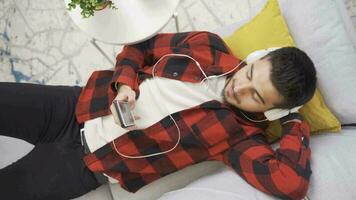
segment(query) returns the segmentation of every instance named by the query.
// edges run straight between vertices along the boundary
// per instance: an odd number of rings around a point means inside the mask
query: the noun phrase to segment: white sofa
[[[344,129],[341,134],[328,134],[313,136],[310,145],[312,149],[312,160],[311,164],[313,172],[311,178],[309,190],[307,195],[310,200],[351,200],[356,199],[356,172],[354,168],[356,165],[355,152],[356,154],[356,129]],[[184,199],[205,200],[267,200],[278,199],[257,190],[248,184],[233,171],[225,167],[212,174],[205,176],[191,183],[184,188],[169,192],[164,194],[159,200],[180,200]]]
[[[278,199],[257,190],[248,184],[232,170],[217,162],[205,162],[192,166],[188,167],[180,171],[165,177],[148,185],[141,189],[135,194],[129,193],[122,189],[116,184],[110,185],[114,200],[153,200],[158,198],[160,200],[227,200],[267,200]],[[356,165],[356,160],[355,156],[356,150],[356,128],[344,128],[340,134],[330,133],[314,136],[311,138],[312,158],[311,162],[313,173],[311,177],[310,186],[308,193],[309,200],[326,200],[333,199],[351,200],[356,199],[356,172],[354,168]]]
[[[356,96],[356,83],[349,73],[356,75],[356,32],[346,12],[345,6],[342,0],[279,0],[282,12],[291,33],[297,45],[311,55],[317,66],[319,88],[331,110],[340,120],[342,124],[356,123]],[[259,191],[248,184],[234,172],[220,163],[214,162],[205,162],[195,166],[191,166],[173,174],[167,176],[146,186],[133,195],[119,188],[116,184],[110,185],[114,199],[121,200],[156,199],[161,195],[160,200],[179,200],[183,199],[206,200],[220,199],[224,200],[251,199],[262,200],[275,198]],[[356,127],[352,128],[345,128],[339,133],[326,133],[312,137],[311,141],[312,155],[312,168],[313,172],[307,197],[313,200],[340,199],[347,200],[356,199],[356,172],[354,168],[356,161]],[[222,36],[228,35],[250,19],[246,19],[215,31]],[[263,6],[266,0],[261,0],[259,4],[251,10],[251,17],[257,14]],[[332,63],[329,69],[320,69],[326,62]],[[343,76],[343,80],[330,79],[330,75],[335,75],[335,79]],[[331,69],[339,66],[339,70]],[[336,57],[332,61],[330,57]]]
[[[204,162],[184,169],[173,174],[171,174],[148,185],[141,189],[136,193],[129,193],[121,188],[116,184],[109,184],[113,199],[118,200],[152,200],[157,199],[164,200],[191,199],[198,200],[202,199],[206,200],[213,199],[229,200],[248,199],[275,199],[259,191],[249,185],[236,174],[221,163],[215,162]],[[344,128],[340,134],[333,133],[313,136],[311,140],[312,156],[312,169],[313,171],[308,197],[313,200],[336,199],[348,200],[356,199],[356,171],[353,169],[356,164],[356,128]],[[301,35],[298,35],[298,27],[293,31],[294,27],[289,25],[293,20],[302,21],[308,27],[307,21],[318,21],[318,18],[310,19],[303,19],[304,16],[302,12],[299,18],[293,18],[292,12],[288,13],[289,6],[285,4],[288,1],[302,5],[306,2],[315,4],[319,3],[328,4],[332,7],[336,5],[334,9],[338,12],[340,20],[330,19],[330,25],[343,25],[348,42],[353,44],[353,51],[355,51],[356,45],[356,34],[344,7],[342,0],[280,0],[282,4],[281,7],[283,14],[289,13],[290,15],[285,16],[292,34],[298,46],[303,45],[305,41]],[[24,144],[20,141],[14,141],[22,144],[17,144],[17,146],[26,146],[22,149],[14,149],[18,152],[8,152],[5,146],[0,146],[0,152],[3,152],[2,159],[10,162],[16,158],[7,159],[5,156],[17,154],[19,158],[29,151],[32,147]],[[229,34],[248,20],[236,23],[215,31],[222,36]],[[106,185],[98,189],[102,191],[99,195],[93,195],[91,199],[111,199]],[[263,5],[264,0],[261,0],[261,4],[251,10],[251,16],[255,15]],[[0,144],[7,144],[8,138],[0,137]],[[356,123],[352,118],[346,123]],[[77,199],[88,199],[84,196]],[[356,99],[356,91],[352,97]],[[356,70],[356,58],[354,66]],[[338,105],[332,105],[336,109]],[[307,44],[304,49],[308,50]],[[343,119],[348,116],[342,116]],[[308,9],[307,5],[304,9]],[[9,163],[1,163],[5,165]],[[106,196],[99,196],[102,194]]]

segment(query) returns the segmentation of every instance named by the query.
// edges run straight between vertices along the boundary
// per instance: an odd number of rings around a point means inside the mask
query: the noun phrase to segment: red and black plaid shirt
[[[181,139],[179,144],[172,152],[147,158],[133,159],[122,157],[116,152],[111,142],[92,153],[85,156],[84,160],[89,169],[95,172],[102,172],[118,180],[122,187],[131,192],[135,192],[145,185],[166,175],[193,164],[209,160],[218,160],[223,162],[234,170],[250,184],[262,191],[286,199],[300,199],[305,196],[308,188],[311,171],[310,166],[309,127],[306,123],[290,122],[283,125],[280,146],[276,151],[272,150],[266,141],[264,133],[265,124],[258,125],[247,121],[234,109],[217,101],[212,100],[195,107],[172,114],[181,131]],[[139,94],[139,84],[146,78],[152,77],[152,67],[156,61],[166,54],[177,53],[189,55],[198,61],[207,75],[214,75],[221,74],[230,70],[241,61],[233,56],[221,38],[215,34],[207,32],[187,32],[174,34],[160,34],[144,42],[133,45],[127,45],[117,57],[115,71],[95,71],[91,76],[81,94],[76,109],[76,115],[79,122],[111,114],[109,107],[117,93],[114,87],[116,82],[130,86]],[[124,154],[134,156],[145,155],[165,151],[173,147],[178,138],[177,128],[168,116],[155,124],[143,130],[135,130],[116,138],[114,142],[117,149]],[[204,77],[193,61],[183,57],[166,57],[157,66],[156,76],[196,83],[200,82]],[[286,121],[293,118],[302,118],[297,113],[281,119]],[[251,117],[260,118],[262,113],[256,114],[250,113]]]

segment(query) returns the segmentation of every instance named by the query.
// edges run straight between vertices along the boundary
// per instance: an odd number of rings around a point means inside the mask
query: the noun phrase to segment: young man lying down
[[[248,63],[233,56],[229,49],[218,35],[207,32],[188,32],[173,34],[159,34],[148,40],[137,44],[125,46],[122,52],[118,54],[115,70],[94,71],[84,88],[76,86],[51,86],[17,83],[0,83],[1,98],[0,129],[3,135],[23,139],[35,145],[34,149],[27,155],[11,165],[0,170],[0,185],[2,196],[18,199],[68,199],[80,196],[108,181],[108,177],[116,179],[123,188],[131,192],[135,192],[144,186],[164,176],[190,165],[209,160],[221,161],[231,168],[251,185],[264,192],[285,199],[301,199],[306,195],[311,174],[309,141],[310,137],[310,129],[297,110],[313,96],[316,86],[316,71],[310,58],[302,51],[293,47],[285,47],[273,51],[257,52]],[[282,136],[279,147],[276,151],[272,150],[266,140],[265,131],[268,120],[279,119],[282,126]]]

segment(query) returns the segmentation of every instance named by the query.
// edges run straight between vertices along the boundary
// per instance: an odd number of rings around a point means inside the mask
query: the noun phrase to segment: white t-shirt
[[[184,82],[166,78],[158,77],[146,79],[139,85],[140,95],[136,102],[133,112],[136,115],[140,117],[140,119],[134,122],[138,129],[144,129],[158,122],[169,114],[175,113],[201,104],[208,101],[215,100],[222,102],[223,99],[222,92],[225,85],[226,77],[222,76],[223,77],[216,77],[206,80],[202,83],[194,83]],[[126,133],[128,130],[115,123],[112,115],[105,116],[92,119],[85,122],[84,129],[85,138],[90,151],[93,152],[121,135]]]

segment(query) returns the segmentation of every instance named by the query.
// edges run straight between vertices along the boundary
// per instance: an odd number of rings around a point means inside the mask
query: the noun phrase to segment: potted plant
[[[82,14],[83,18],[87,18],[91,16],[94,16],[94,11],[98,11],[106,8],[107,7],[111,8],[112,9],[117,9],[114,5],[114,3],[110,0],[71,0],[70,4],[69,2],[68,5],[68,10],[70,10],[75,9],[77,5],[79,5],[82,11],[81,12],[81,16]]]

